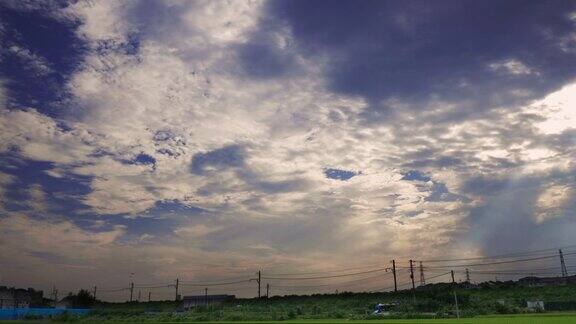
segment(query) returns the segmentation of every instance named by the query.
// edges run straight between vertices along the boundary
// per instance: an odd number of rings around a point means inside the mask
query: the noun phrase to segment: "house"
[[[235,295],[221,294],[223,295],[198,295],[184,296],[181,307],[185,310],[188,310],[196,306],[212,305],[216,304],[220,304],[224,302],[231,301],[235,299]]]
[[[38,306],[42,305],[43,299],[43,291],[37,291],[31,288],[25,289],[9,288],[5,286],[0,286],[0,309],[21,308],[26,308]]]

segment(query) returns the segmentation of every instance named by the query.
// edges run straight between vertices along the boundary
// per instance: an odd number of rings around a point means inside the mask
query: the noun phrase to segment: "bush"
[[[51,319],[52,321],[61,322],[74,322],[79,320],[80,319],[76,316],[72,315],[71,314],[67,312],[64,312],[57,315],[52,316]]]

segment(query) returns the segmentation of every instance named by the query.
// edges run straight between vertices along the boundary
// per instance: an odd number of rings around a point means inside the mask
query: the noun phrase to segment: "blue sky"
[[[482,255],[571,244],[576,224],[575,214],[576,63],[576,3],[570,1],[166,1],[5,1],[0,4],[0,259],[0,283],[44,287],[57,284],[67,290],[87,286],[122,287],[133,272],[141,283],[166,282],[178,277],[190,281],[214,281],[258,271],[322,270],[370,264],[378,260]],[[237,294],[247,295],[253,287],[240,287]]]

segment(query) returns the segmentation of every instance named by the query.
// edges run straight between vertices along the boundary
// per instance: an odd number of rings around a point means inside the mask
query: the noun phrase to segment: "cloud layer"
[[[1,52],[0,141],[1,262],[12,260],[1,276],[8,281],[27,286],[23,269],[41,284],[59,283],[69,289],[86,286],[86,278],[101,286],[125,286],[129,273],[136,272],[140,282],[168,281],[176,278],[211,281],[251,273],[262,267],[269,271],[320,270],[376,264],[394,258],[480,255],[571,243],[574,223],[574,94],[576,24],[574,3],[481,2],[471,7],[447,0],[439,6],[418,2],[353,2],[167,1],[81,2],[43,7],[7,5],[4,14],[12,18],[0,27],[1,41],[10,45]],[[49,21],[48,32],[67,30],[49,45],[37,42],[44,31],[23,29],[19,16]],[[53,49],[62,43],[71,50],[57,60]],[[22,89],[23,76],[32,80],[32,88]],[[24,65],[20,70],[11,65],[16,59]],[[240,295],[251,294],[250,286],[241,289]]]

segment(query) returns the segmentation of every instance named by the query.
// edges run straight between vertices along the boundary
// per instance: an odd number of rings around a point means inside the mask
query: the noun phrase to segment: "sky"
[[[254,275],[259,269],[266,273],[319,272],[387,266],[392,258],[402,262],[439,257],[465,258],[574,244],[576,222],[576,1],[450,1],[283,1],[154,1],[6,1],[0,2],[0,285],[71,291],[81,288],[124,288],[131,281],[141,284],[216,282]],[[255,284],[251,281],[242,286],[210,290],[253,297]],[[155,298],[171,298],[172,287],[153,292]],[[355,288],[364,289],[390,282],[368,280]],[[125,292],[102,296],[111,300],[125,299]],[[203,288],[188,286],[183,293],[199,293]]]

